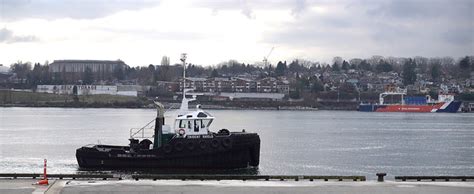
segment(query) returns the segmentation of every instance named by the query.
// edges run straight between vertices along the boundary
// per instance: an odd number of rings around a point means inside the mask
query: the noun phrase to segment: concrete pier
[[[288,180],[284,181],[242,180],[201,181],[197,180],[188,181],[176,180],[112,180],[51,180],[49,186],[31,185],[38,180],[32,179],[0,179],[0,193],[79,193],[185,193],[201,193],[205,194],[224,193],[311,193],[397,193],[424,193],[429,194],[446,193],[463,194],[474,193],[474,182],[399,182],[387,181],[383,182],[371,181],[360,182],[348,181],[301,181]]]

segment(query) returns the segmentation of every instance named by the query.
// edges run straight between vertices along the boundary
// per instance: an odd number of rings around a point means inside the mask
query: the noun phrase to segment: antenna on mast
[[[185,86],[186,82],[186,61],[187,55],[186,53],[182,53],[181,56],[180,60],[182,61],[183,65],[183,99],[187,98],[186,97],[185,94],[186,84]]]

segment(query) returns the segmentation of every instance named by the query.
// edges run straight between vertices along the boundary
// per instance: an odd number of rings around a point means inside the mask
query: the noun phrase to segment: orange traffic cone
[[[48,179],[47,178],[47,174],[46,170],[47,166],[47,161],[48,160],[44,159],[44,172],[43,179],[37,182],[36,184],[41,185],[49,185]]]
[[[39,181],[36,183],[39,185],[49,185],[48,179],[43,179]]]

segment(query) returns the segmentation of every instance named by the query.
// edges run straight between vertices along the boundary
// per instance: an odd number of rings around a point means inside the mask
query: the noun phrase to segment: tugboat
[[[259,164],[260,148],[260,139],[258,133],[238,132],[231,132],[226,129],[221,129],[216,133],[210,131],[210,126],[215,118],[207,112],[201,109],[198,105],[194,111],[188,110],[188,102],[195,100],[195,96],[191,99],[186,98],[186,90],[183,86],[183,97],[180,109],[174,123],[173,130],[170,125],[165,125],[164,112],[164,106],[160,103],[156,101],[154,102],[157,109],[157,114],[154,120],[153,134],[150,138],[145,137],[145,130],[147,126],[152,124],[153,121],[138,130],[130,129],[130,144],[126,146],[104,145],[86,145],[76,150],[76,157],[80,168],[145,168],[168,169],[232,169],[252,167],[257,167]],[[183,54],[181,58],[184,69],[186,65],[186,54]],[[185,79],[185,70],[183,76]]]

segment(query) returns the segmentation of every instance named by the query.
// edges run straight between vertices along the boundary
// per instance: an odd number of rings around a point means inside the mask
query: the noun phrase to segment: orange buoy
[[[44,159],[44,170],[43,179],[37,182],[36,184],[41,185],[49,185],[49,183],[47,177],[47,173],[46,169],[47,167],[47,161],[48,160]]]

